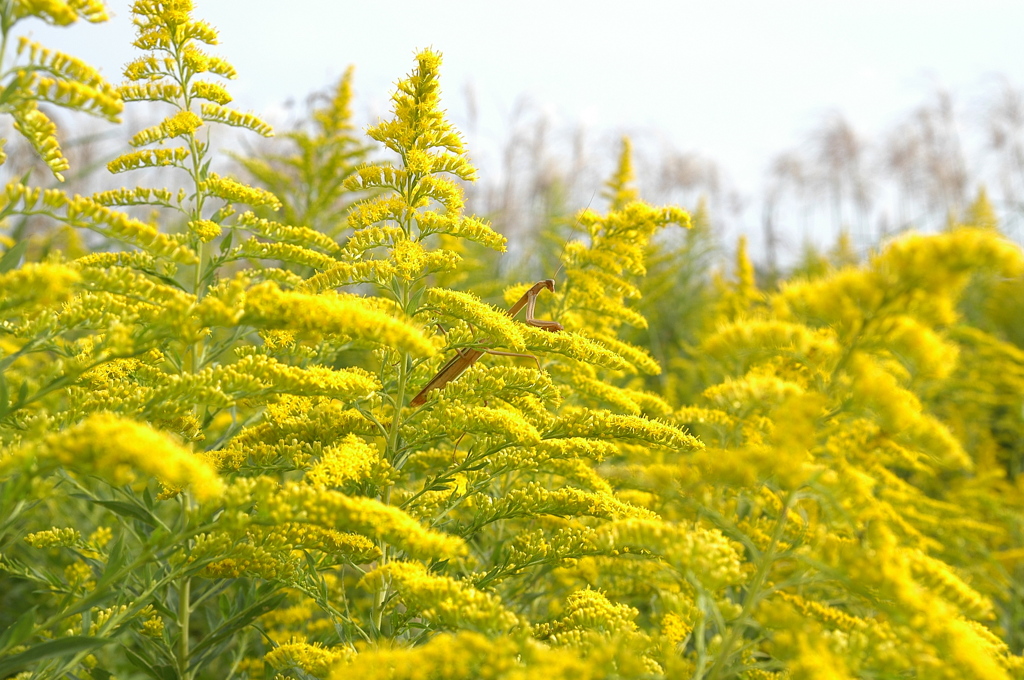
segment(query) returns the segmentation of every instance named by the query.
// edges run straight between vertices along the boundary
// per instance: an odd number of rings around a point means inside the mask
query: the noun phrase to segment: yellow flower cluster
[[[92,200],[101,205],[107,206],[138,205],[159,205],[170,206],[175,199],[180,203],[185,200],[184,190],[180,190],[176,196],[168,189],[136,187],[131,189],[123,188],[96,193],[91,196]]]
[[[669,612],[662,617],[661,624],[661,632],[669,641],[671,645],[678,645],[684,642],[692,633],[693,627],[677,614],[673,612]]]
[[[25,536],[25,541],[34,548],[63,547],[68,547],[78,542],[81,537],[80,533],[74,528],[55,528],[49,530],[32,533]]]
[[[614,667],[585,661],[568,650],[553,650],[546,646],[505,637],[492,638],[478,633],[466,631],[453,634],[440,634],[425,644],[410,648],[379,647],[363,650],[348,662],[337,666],[330,676],[330,680],[343,680],[354,677],[370,680],[525,680],[532,677],[543,677],[549,680],[597,680],[607,677]]]
[[[513,489],[499,499],[485,497],[477,502],[478,507],[473,521],[475,525],[482,526],[491,522],[516,517],[528,517],[547,514],[566,517],[589,516],[609,519],[628,518],[637,518],[657,521],[655,513],[619,500],[610,494],[590,492],[570,487],[551,490],[536,482],[532,482],[521,488]]]
[[[239,203],[254,206],[266,206],[274,210],[280,208],[281,204],[275,196],[267,191],[249,186],[228,178],[223,178],[215,173],[210,173],[199,186],[200,190],[209,195],[218,197],[229,203]]]
[[[458,215],[454,215],[450,212],[440,213],[433,211],[421,211],[417,218],[422,234],[441,233],[479,243],[488,248],[502,252],[506,250],[507,239],[502,235],[496,232],[485,222],[474,217]]]
[[[244,258],[276,260],[298,264],[320,270],[328,270],[333,268],[336,262],[332,257],[311,249],[296,245],[278,242],[262,242],[255,238],[251,238],[242,243],[233,253],[235,257]]]
[[[638,416],[622,415],[594,409],[571,408],[564,410],[552,429],[560,437],[612,438],[646,443],[683,451],[703,448],[703,444],[696,438],[666,423]]]
[[[23,449],[0,460],[0,473],[8,474],[28,461],[37,460],[42,469],[50,469],[54,466],[102,477],[117,485],[129,484],[141,477],[152,477],[171,487],[189,487],[199,501],[212,501],[224,491],[224,484],[213,469],[202,459],[173,441],[169,436],[146,425],[110,414],[100,413],[89,417],[77,425],[48,437],[40,450]]]
[[[361,338],[398,348],[419,356],[426,356],[433,353],[433,347],[419,331],[409,324],[374,309],[361,298],[334,294],[313,295],[282,290],[273,283],[267,282],[253,287],[246,293],[244,322],[268,329],[286,329],[340,336],[344,338]]]
[[[411,611],[443,628],[481,632],[502,633],[524,625],[518,616],[504,607],[500,598],[493,594],[481,591],[464,582],[447,577],[429,573],[423,564],[416,562],[391,562],[367,573],[362,580],[363,586],[381,588],[386,582],[398,593],[402,601]]]
[[[11,316],[23,314],[27,308],[41,309],[49,307],[69,299],[81,277],[73,267],[65,265],[28,263],[23,267],[0,274],[0,310]]]
[[[376,540],[382,540],[405,551],[411,556],[420,558],[456,556],[465,553],[465,546],[459,538],[425,528],[409,515],[397,508],[366,497],[351,497],[335,491],[312,487],[304,484],[289,483],[279,488],[266,478],[248,483],[237,482],[232,490],[233,495],[242,497],[236,503],[251,499],[258,503],[256,516],[252,520],[258,523],[280,524],[286,522],[306,522],[327,528],[355,532]]]
[[[217,83],[206,81],[193,81],[190,86],[190,96],[194,99],[204,99],[218,105],[223,105],[232,101],[231,95],[224,87]]]
[[[105,3],[100,0],[20,0],[13,4],[13,15],[15,19],[19,19],[30,16],[35,16],[55,25],[64,26],[75,23],[80,17],[92,23],[100,23],[108,20]]]
[[[307,471],[304,478],[310,485],[322,487],[342,487],[349,483],[362,481],[367,478],[373,468],[380,460],[379,452],[356,436],[349,434],[339,443],[326,448],[320,460]]]
[[[116,212],[85,197],[77,196],[66,204],[66,221],[72,225],[92,228],[108,236],[135,244],[156,255],[161,255],[182,264],[193,264],[197,261],[194,252],[168,236],[159,232],[156,226],[134,219],[123,213]]]
[[[189,230],[197,236],[199,240],[205,243],[211,242],[219,236],[222,231],[222,227],[218,224],[210,220],[202,219],[200,220],[193,220],[188,223]]]
[[[462,139],[444,119],[439,104],[440,91],[438,81],[441,55],[426,49],[417,55],[417,67],[411,75],[399,84],[398,90],[392,98],[395,116],[393,120],[380,123],[367,130],[367,135],[399,154],[412,149],[427,150],[441,148],[448,152],[440,155],[438,162],[448,161],[449,155],[460,156],[464,153]],[[453,164],[451,171],[466,180],[471,178],[465,165],[457,165]]]
[[[522,325],[517,327],[518,332],[524,337],[526,350],[558,354],[585,363],[615,370],[626,370],[629,365],[625,359],[599,342],[578,333],[570,332],[551,333],[531,326]]]
[[[541,441],[541,436],[537,429],[514,406],[498,407],[476,406],[464,403],[460,400],[442,397],[432,403],[431,413],[426,416],[414,426],[418,437],[430,438],[443,434],[457,437],[461,433],[477,433],[482,436],[489,435],[502,437],[517,444],[535,444]]]
[[[566,599],[565,610],[559,618],[549,623],[536,625],[534,633],[538,639],[551,641],[556,644],[578,644],[582,642],[581,633],[591,631],[609,634],[637,632],[638,628],[634,620],[639,614],[636,609],[627,605],[613,604],[603,593],[588,588],[574,592]]]
[[[327,648],[318,643],[308,643],[303,640],[293,640],[277,646],[264,657],[265,662],[273,669],[281,671],[297,668],[315,677],[320,678],[326,677],[333,666],[354,656],[353,650],[339,647]]]
[[[155,638],[162,638],[165,627],[164,621],[161,617],[154,615],[154,616],[144,621],[142,625],[142,633],[147,636]]]
[[[56,126],[48,117],[35,107],[34,103],[29,102],[18,108],[11,111],[14,122],[14,128],[28,140],[42,160],[46,163],[53,173],[54,177],[60,181],[65,180],[61,172],[70,168],[70,164],[64,156],[56,137]]]
[[[7,95],[1,108],[14,117],[14,126],[29,142],[59,180],[63,181],[60,171],[69,167],[56,138],[56,125],[38,109],[37,101],[48,102],[68,109],[81,111],[116,122],[124,106],[115,89],[101,77],[98,71],[84,62],[66,54],[48,49],[22,36],[18,43],[16,54],[28,62],[13,71],[13,82],[5,83]],[[106,13],[96,11],[96,3],[65,3],[56,1],[45,3],[17,3],[18,9],[3,27],[5,44],[12,24],[25,16],[42,16],[58,24],[72,23],[79,15],[94,21],[106,21]]]
[[[177,101],[184,95],[180,86],[174,83],[159,83],[131,83],[123,84],[118,87],[118,92],[122,100],[126,102],[135,101],[161,101],[172,104]]]
[[[244,113],[213,103],[204,103],[201,107],[201,115],[203,120],[209,122],[216,122],[234,127],[244,128],[266,137],[275,136],[272,127],[258,117],[251,113]],[[217,72],[211,67],[212,71]]]
[[[501,346],[516,349],[523,349],[524,342],[519,325],[507,315],[483,303],[475,296],[469,293],[437,288],[430,288],[427,294],[427,299],[439,316],[462,320],[478,328],[490,338]]]
[[[133,136],[130,141],[131,145],[137,147],[153,144],[177,137],[192,136],[202,126],[203,122],[197,115],[187,110],[180,110],[174,114],[163,120],[159,125],[144,129]]]
[[[742,582],[745,574],[740,552],[737,545],[730,541],[719,530],[703,528],[697,525],[687,526],[640,517],[620,520],[608,523],[598,528],[596,538],[598,545],[608,550],[624,550],[628,551],[645,550],[665,556],[680,573],[702,581],[708,588],[713,590]]]
[[[354,367],[336,370],[317,365],[305,367],[287,365],[265,355],[253,354],[239,358],[236,362],[207,369],[210,373],[209,379],[200,378],[200,382],[206,382],[217,385],[225,391],[255,396],[265,393],[283,393],[303,395],[322,395],[350,401],[379,389],[380,385],[376,378],[365,370]]]
[[[330,237],[307,227],[287,225],[261,218],[248,211],[238,216],[235,221],[235,225],[266,239],[270,239],[278,243],[300,246],[309,249],[320,249],[333,256],[341,255],[343,249]]]
[[[181,167],[184,161],[191,154],[186,147],[175,147],[169,149],[165,148],[135,151],[123,154],[108,163],[107,168],[111,173],[116,174],[146,167],[164,167],[168,166]]]

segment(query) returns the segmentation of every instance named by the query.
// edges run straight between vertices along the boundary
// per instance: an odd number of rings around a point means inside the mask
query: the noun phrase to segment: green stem
[[[191,678],[188,669],[190,654],[189,636],[190,632],[190,577],[184,577],[179,587],[179,601],[178,612],[180,631],[180,637],[177,656],[178,676],[184,680]]]
[[[770,569],[775,560],[775,549],[782,537],[785,527],[789,506],[793,496],[791,491],[786,497],[768,546],[747,589],[741,613],[735,620],[736,624],[731,627],[720,648],[706,680],[717,680],[722,672],[734,646],[743,633],[746,624],[756,605],[760,602],[761,591]]]
[[[8,36],[10,28],[8,15],[11,10],[7,6],[6,2],[3,18],[2,33],[0,36],[0,74],[7,75],[4,70],[4,63],[6,60],[8,40]]]
[[[402,414],[410,369],[410,360],[407,352],[401,352],[399,358],[399,369],[393,415],[388,434],[387,449],[385,453],[386,460],[390,463],[394,463],[398,455],[400,443],[400,432],[402,421]],[[387,599],[389,586],[384,579],[379,589],[375,592],[371,617],[376,633],[381,636],[381,629],[384,605]],[[380,538],[378,545],[381,551],[381,556],[378,562],[381,567],[389,562],[389,547],[384,540]],[[406,284],[399,288],[398,302],[404,310],[408,306],[409,288]],[[383,503],[390,505],[391,487],[387,486],[382,492],[380,498]]]

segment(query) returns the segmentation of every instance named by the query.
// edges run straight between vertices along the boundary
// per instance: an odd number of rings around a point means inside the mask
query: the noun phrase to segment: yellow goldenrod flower
[[[190,487],[200,501],[210,501],[222,493],[224,485],[212,468],[199,457],[177,444],[169,436],[146,425],[110,414],[100,413],[89,417],[77,425],[48,437],[43,448],[34,454],[29,449],[0,461],[8,474],[19,458],[38,456],[42,464],[53,463],[72,470],[102,477],[118,485],[132,483],[141,476],[151,476],[171,486]]]
[[[367,478],[372,468],[380,459],[378,451],[351,433],[340,443],[327,448],[322,455],[321,459],[306,472],[304,480],[312,486],[335,487],[344,487],[347,483],[361,481]]]
[[[328,649],[317,643],[309,644],[302,640],[295,640],[278,645],[263,657],[268,665],[277,670],[287,670],[293,668],[297,668],[315,677],[321,678],[327,676],[333,666],[340,662],[351,658],[355,653],[350,649],[341,647]]]
[[[423,527],[419,522],[400,509],[366,497],[351,497],[335,491],[290,482],[280,488],[268,478],[253,481],[239,480],[229,491],[229,504],[239,504],[251,500],[258,500],[257,513],[253,521],[277,524],[282,522],[301,521],[341,531],[352,531],[373,539],[383,540],[417,558],[450,557],[464,554],[466,549],[462,539]]]
[[[588,662],[569,651],[552,649],[548,645],[533,644],[509,637],[493,637],[469,631],[452,634],[441,634],[422,645],[414,647],[398,647],[386,645],[364,649],[347,663],[337,665],[329,678],[335,680],[357,677],[367,680],[403,680],[443,678],[447,680],[519,680],[540,675],[549,680],[598,680],[612,672],[610,663],[607,670],[592,659]]]
[[[9,315],[24,313],[23,308],[30,307],[41,309],[68,300],[72,296],[75,285],[81,278],[75,269],[65,265],[28,263],[21,267],[0,275],[0,309]]]
[[[638,610],[627,605],[614,604],[601,592],[587,588],[572,593],[566,600],[564,613],[552,623],[541,624],[535,627],[534,634],[539,639],[549,639],[556,643],[564,644],[574,638],[573,633],[589,630],[596,630],[605,633],[634,632],[638,629],[634,620],[639,614]]]
[[[712,590],[743,581],[745,573],[737,546],[731,542],[719,531],[696,526],[686,527],[646,518],[631,518],[610,522],[598,528],[596,539],[601,546],[608,550],[645,549],[665,556],[680,573],[691,574]]]
[[[367,573],[361,580],[361,584],[372,589],[381,589],[386,583],[397,592],[407,607],[418,615],[444,628],[496,633],[502,633],[525,624],[520,618],[503,606],[500,598],[493,594],[477,590],[467,583],[450,578],[429,573],[424,565],[417,562],[391,562]]]
[[[56,127],[52,121],[35,106],[34,102],[26,101],[18,108],[12,110],[11,114],[14,119],[14,126],[30,143],[38,154],[52,171],[54,176],[60,181],[64,180],[61,171],[69,169],[70,165],[62,152],[56,137]]]
[[[320,249],[333,256],[341,255],[343,249],[330,237],[307,227],[288,225],[260,218],[251,212],[244,212],[235,221],[236,225],[262,237],[273,240],[278,243],[284,243],[304,247],[308,249]]]
[[[159,639],[162,637],[165,627],[165,625],[162,617],[155,615],[144,621],[142,625],[142,633],[148,637]]]
[[[243,203],[254,207],[259,206],[267,206],[274,210],[278,209],[281,205],[278,199],[269,192],[249,186],[228,178],[223,178],[215,173],[210,173],[200,185],[200,190],[213,196],[221,198],[230,203]]]
[[[68,547],[78,542],[81,537],[79,532],[73,528],[55,528],[48,530],[29,534],[25,537],[25,541],[34,548],[55,547]]]
[[[246,295],[245,322],[267,328],[278,328],[338,335],[344,337],[360,337],[403,349],[420,356],[433,354],[433,347],[420,332],[408,324],[373,309],[359,297],[326,294],[314,295],[280,290],[276,285],[265,283],[252,288]]]
[[[176,147],[147,150],[141,150],[123,154],[108,163],[107,168],[111,173],[115,174],[144,167],[175,166],[180,167],[183,162],[189,155],[189,150],[184,147]]]
[[[222,233],[222,227],[218,224],[210,220],[202,220],[193,220],[188,223],[189,230],[197,236],[201,242],[207,243],[213,240]]]
[[[216,103],[203,103],[201,107],[201,115],[203,120],[209,122],[218,122],[226,125],[248,129],[265,137],[275,136],[272,127],[253,114],[240,112],[220,105]]]
[[[678,645],[685,641],[692,632],[693,626],[685,621],[678,615],[670,611],[662,617],[661,624],[661,632],[669,641],[673,645]]]
[[[428,300],[441,316],[462,320],[478,328],[501,346],[516,349],[523,349],[524,341],[519,329],[520,325],[503,312],[498,311],[483,303],[473,294],[432,287],[428,292]]]

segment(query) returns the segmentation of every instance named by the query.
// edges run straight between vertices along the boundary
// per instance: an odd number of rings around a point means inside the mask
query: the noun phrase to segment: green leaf
[[[410,297],[410,302],[408,308],[415,309],[419,308],[425,292],[427,287],[420,287],[414,291]]]
[[[118,577],[124,565],[128,561],[129,553],[125,546],[124,534],[120,533],[109,551],[107,562],[103,573],[100,579],[96,582],[95,590],[100,591]]]
[[[69,657],[82,652],[88,652],[99,648],[113,641],[104,638],[85,636],[70,636],[54,640],[50,640],[37,644],[18,654],[0,660],[0,677],[6,677],[20,672],[25,669],[31,664],[48,658],[65,656]]]
[[[34,626],[34,620],[37,607],[32,607],[21,615],[15,622],[0,634],[0,651],[5,650],[18,645],[30,635]]]
[[[201,663],[203,658],[216,650],[216,645],[232,637],[262,615],[275,609],[286,599],[287,594],[282,591],[273,592],[230,617],[220,626],[212,631],[194,646],[192,654],[192,663],[197,665]],[[267,588],[278,588],[278,584],[267,584]]]
[[[235,232],[233,228],[229,228],[229,229],[226,235],[222,240],[220,244],[219,251],[221,255],[225,254],[230,250]]]
[[[6,252],[0,259],[0,273],[5,273],[16,268],[20,262],[27,248],[28,244],[28,240],[22,240],[17,243]]]
[[[177,680],[177,675],[173,668],[166,665],[158,666],[152,663],[137,652],[128,647],[124,647],[124,651],[130,663],[150,677],[162,680]]]
[[[22,94],[21,90],[23,83],[20,78],[13,78],[8,84],[0,93],[0,105],[7,105],[12,100],[19,95]]]
[[[144,508],[138,505],[121,501],[91,499],[93,503],[103,506],[112,512],[118,515],[138,520],[150,526],[157,526],[158,522],[152,514]]]
[[[9,391],[6,379],[4,373],[0,370],[0,417],[6,415],[9,410],[10,406]]]

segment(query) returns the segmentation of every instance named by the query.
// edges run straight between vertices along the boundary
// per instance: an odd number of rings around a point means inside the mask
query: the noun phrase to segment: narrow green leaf
[[[235,233],[234,229],[229,229],[226,235],[222,240],[220,244],[219,251],[221,255],[226,254],[230,249],[233,241],[234,233]]]
[[[0,651],[15,647],[28,638],[32,631],[34,626],[34,621],[37,607],[32,607],[21,615],[15,622],[0,634]]]
[[[0,259],[0,273],[5,273],[17,267],[27,248],[28,244],[28,240],[22,240],[17,243],[6,252]]]
[[[233,636],[264,614],[277,608],[286,599],[287,593],[277,592],[269,595],[237,613],[208,635],[193,648],[193,663],[198,663],[202,657],[214,650],[217,644]]]
[[[65,656],[69,657],[79,653],[92,651],[108,644],[113,641],[104,638],[84,636],[71,636],[39,643],[20,653],[0,660],[0,677],[6,677],[23,671],[31,664],[48,658]]]
[[[138,505],[121,501],[91,499],[93,503],[100,505],[120,516],[132,518],[151,526],[156,526],[158,523],[154,516],[144,508]]]
[[[96,591],[102,590],[107,585],[117,578],[129,556],[127,549],[125,547],[124,534],[120,533],[109,551],[107,563],[103,574],[96,584]]]
[[[0,370],[0,417],[6,415],[9,410],[10,406],[9,391],[6,379],[4,373]]]
[[[176,680],[176,674],[170,666],[165,665],[159,666],[147,659],[137,652],[128,647],[124,647],[124,651],[129,662],[149,677],[161,680]]]

